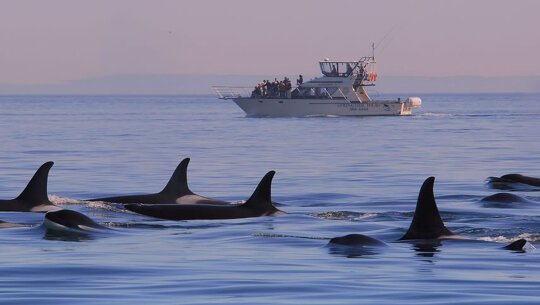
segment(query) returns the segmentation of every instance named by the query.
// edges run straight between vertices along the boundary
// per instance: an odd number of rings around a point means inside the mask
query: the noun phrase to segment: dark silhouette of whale
[[[272,215],[280,211],[273,205],[271,197],[271,184],[275,171],[270,171],[264,176],[251,196],[245,203],[241,204],[218,205],[214,204],[207,204],[203,205],[199,204],[182,205],[176,204],[160,204],[156,205],[140,204],[130,204],[124,205],[126,209],[141,214],[158,218],[172,220],[192,220],[231,219],[257,217],[261,216]]]
[[[498,208],[516,208],[524,205],[525,204],[534,204],[535,202],[514,194],[510,193],[497,193],[486,197],[480,200],[483,207]]]
[[[407,231],[398,241],[409,241],[427,240],[435,241],[445,239],[465,239],[465,237],[455,234],[446,227],[440,216],[434,196],[433,189],[435,178],[430,176],[424,182],[420,190],[413,219]],[[386,244],[373,238],[360,234],[351,234],[341,237],[332,238],[329,243],[332,245],[357,246],[365,247],[386,245]],[[502,248],[515,251],[522,251],[528,242],[524,239],[520,239]]]
[[[527,184],[532,186],[536,186],[540,187],[540,178],[537,178],[526,176],[519,174],[508,174],[500,177],[502,179],[517,183]]]
[[[26,187],[17,198],[9,200],[0,200],[0,211],[10,211],[33,212],[44,212],[61,209],[49,201],[47,193],[47,183],[49,170],[50,170],[54,163],[50,161],[43,164],[36,172]]]
[[[44,218],[43,225],[47,230],[51,230],[59,232],[76,233],[82,233],[99,232],[104,230],[108,230],[108,228],[98,224],[84,214],[71,210],[63,209],[62,210],[54,211],[46,213]]]
[[[194,193],[189,189],[187,181],[187,167],[190,160],[189,158],[185,158],[178,165],[167,184],[162,191],[153,194],[133,195],[89,199],[88,201],[99,201],[119,203],[128,204],[132,203],[155,204],[229,204],[228,202],[201,196]]]
[[[500,177],[488,177],[487,179],[489,184],[493,187],[499,189],[510,189],[508,190],[516,189],[520,189],[524,187],[519,185],[520,184],[535,187],[540,187],[540,178],[537,178],[526,176],[519,174],[507,174]]]
[[[503,203],[514,202],[531,202],[531,201],[517,195],[510,193],[497,193],[483,198],[479,201],[486,202],[499,202]]]
[[[433,189],[435,177],[429,177],[424,182],[420,190],[414,215],[410,226],[407,232],[399,240],[431,239],[439,239],[457,237],[457,235],[448,230],[441,219],[434,196]]]
[[[350,234],[340,237],[336,237],[331,239],[330,242],[332,244],[336,244],[348,246],[351,245],[376,246],[384,246],[387,244],[383,242],[374,238],[361,234]]]

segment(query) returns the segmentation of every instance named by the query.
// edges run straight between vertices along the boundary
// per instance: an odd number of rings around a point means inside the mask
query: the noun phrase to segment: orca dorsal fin
[[[42,165],[36,172],[25,188],[22,192],[16,199],[21,201],[30,202],[36,205],[43,204],[53,204],[48,200],[47,187],[48,175],[50,170],[54,163],[55,162],[49,161]]]
[[[446,228],[440,216],[434,196],[433,189],[435,177],[429,177],[424,182],[420,190],[414,215],[412,222],[407,232],[399,240],[424,239],[435,239],[444,236],[454,235],[451,231]]]
[[[262,179],[251,196],[243,205],[247,207],[259,210],[270,211],[277,211],[277,209],[273,206],[271,196],[271,188],[272,180],[275,174],[275,171],[269,171]]]
[[[160,193],[172,194],[178,197],[185,195],[191,195],[195,194],[189,189],[187,182],[187,169],[190,159],[191,158],[184,158],[179,164],[173,173],[167,184],[164,188]]]
[[[515,241],[504,247],[502,248],[505,249],[515,251],[524,251],[526,246],[528,242],[526,239],[520,239],[516,241]]]

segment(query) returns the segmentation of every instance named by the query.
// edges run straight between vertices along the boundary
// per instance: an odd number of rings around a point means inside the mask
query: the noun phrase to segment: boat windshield
[[[320,66],[322,74],[326,76],[341,77],[346,77],[350,76],[353,72],[356,74],[362,74],[361,69],[362,68],[359,64],[359,62],[334,62],[325,60],[320,62]]]

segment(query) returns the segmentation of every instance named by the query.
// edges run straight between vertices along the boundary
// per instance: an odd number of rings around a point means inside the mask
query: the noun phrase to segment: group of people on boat
[[[285,98],[290,97],[290,92],[292,88],[292,83],[288,77],[284,77],[283,81],[278,81],[276,77],[274,81],[264,80],[256,85],[252,93],[252,97],[280,97]]]
[[[292,85],[291,81],[288,77],[284,77],[283,81],[278,81],[276,77],[271,83],[269,80],[264,80],[256,85],[252,93],[252,97],[274,97],[291,98],[291,93]],[[296,82],[298,87],[303,84],[303,77],[304,76],[300,75]]]

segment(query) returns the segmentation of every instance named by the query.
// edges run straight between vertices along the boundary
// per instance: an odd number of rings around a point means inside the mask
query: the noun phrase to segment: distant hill
[[[379,79],[378,91],[391,93],[396,92],[442,93],[493,93],[520,92],[524,93],[531,92],[540,92],[540,76],[501,77],[464,76],[442,77],[415,77],[393,76],[381,76]]]
[[[252,75],[241,76],[237,75],[117,75],[77,80],[54,84],[27,85],[23,84],[0,84],[0,94],[133,94],[212,94],[211,86],[219,85],[230,86],[253,86],[264,79],[272,79],[276,76]],[[372,89],[379,93],[484,93],[511,92],[540,92],[540,76],[520,77],[489,77],[471,76],[449,77],[418,77],[396,76],[381,76],[378,81],[378,85]],[[288,75],[294,82],[296,77]],[[284,77],[279,75],[278,79]],[[305,76],[305,80],[310,78]]]

